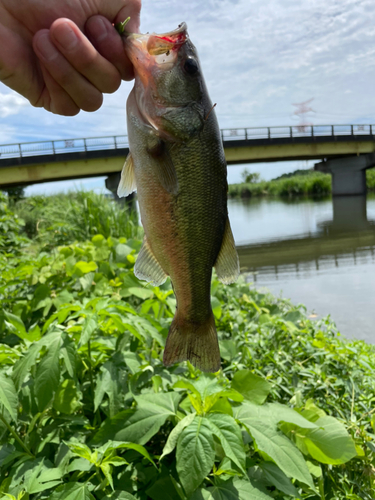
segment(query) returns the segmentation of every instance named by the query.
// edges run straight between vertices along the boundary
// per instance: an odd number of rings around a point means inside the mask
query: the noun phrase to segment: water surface
[[[265,287],[273,293],[290,299],[295,303],[304,303],[310,312],[322,317],[330,314],[341,333],[347,337],[363,339],[375,344],[375,195],[368,195],[367,199],[361,196],[319,200],[306,199],[294,201],[268,198],[244,200],[229,200],[229,213],[236,244],[239,248],[241,267],[248,275],[249,281],[259,288]]]

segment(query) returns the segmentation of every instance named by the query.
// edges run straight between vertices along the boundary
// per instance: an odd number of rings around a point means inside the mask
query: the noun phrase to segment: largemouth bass
[[[196,50],[187,33],[187,27],[184,22],[176,30],[163,34],[127,34],[125,43],[127,52],[134,66],[135,84],[127,102],[127,121],[130,152],[124,166],[118,192],[119,196],[126,196],[136,189],[145,236],[134,270],[135,276],[156,286],[162,284],[170,275],[177,302],[176,312],[169,331],[163,358],[165,366],[187,360],[203,371],[217,371],[220,367],[220,355],[217,335],[210,300],[212,270],[214,266],[219,279],[226,284],[234,282],[239,275],[239,263],[227,211],[227,176],[226,163],[218,124],[206,87]]]

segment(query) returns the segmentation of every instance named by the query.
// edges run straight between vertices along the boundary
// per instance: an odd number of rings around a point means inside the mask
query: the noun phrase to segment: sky
[[[217,103],[216,111],[221,128],[254,127],[299,124],[300,117],[294,114],[296,107],[292,104],[314,99],[309,105],[313,110],[305,116],[306,122],[314,124],[362,124],[375,123],[375,3],[369,0],[230,0],[143,0],[140,31],[161,33],[175,28],[183,21],[187,22],[191,39],[197,48],[212,101]],[[82,112],[74,117],[61,117],[33,107],[22,97],[0,83],[0,144],[124,134],[126,130],[125,105],[133,83],[124,81],[118,92],[105,96],[103,107],[93,113]],[[104,177],[76,182],[49,183],[28,188],[27,193],[67,190],[75,185],[98,190],[103,189]],[[260,172],[263,178],[268,179],[287,171],[311,166],[311,162],[285,162],[248,166],[249,171]],[[229,182],[239,181],[244,165],[228,167]]]

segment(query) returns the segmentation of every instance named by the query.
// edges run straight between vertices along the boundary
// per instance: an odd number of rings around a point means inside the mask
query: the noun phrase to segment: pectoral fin
[[[117,193],[120,198],[128,196],[136,190],[136,184],[134,172],[134,167],[133,158],[130,152],[127,157],[122,171],[120,183],[119,184]]]
[[[142,246],[136,261],[134,269],[134,273],[137,278],[149,282],[154,286],[158,286],[165,282],[167,276],[154,255],[145,235]]]
[[[168,192],[175,195],[178,193],[178,182],[176,170],[171,157],[166,142],[154,135],[150,137],[147,150],[150,155],[157,164],[156,174],[158,177],[160,183],[164,188]]]
[[[229,219],[227,218],[224,236],[220,252],[214,265],[218,278],[222,283],[227,284],[234,283],[237,279],[240,273],[239,260],[230,224]]]

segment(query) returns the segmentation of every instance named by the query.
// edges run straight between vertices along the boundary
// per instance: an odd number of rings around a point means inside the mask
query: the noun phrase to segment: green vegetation
[[[331,192],[331,175],[309,170],[303,171],[299,170],[291,174],[285,174],[276,179],[269,181],[259,181],[257,176],[252,182],[247,182],[229,185],[228,193],[229,197],[240,197],[265,196],[269,195],[276,196],[300,196],[305,195],[316,196],[329,195]],[[375,169],[371,169],[366,171],[367,181],[367,187],[369,191],[375,191]],[[251,176],[257,175],[255,174],[248,174]]]
[[[27,242],[20,235],[23,222],[13,216],[1,198],[0,227],[0,443],[0,499],[101,500],[165,500],[230,500],[285,500],[295,498],[314,500],[372,500],[375,486],[375,348],[359,341],[341,341],[329,319],[313,323],[302,308],[249,288],[244,280],[227,287],[213,279],[212,302],[220,339],[222,370],[215,374],[203,374],[186,362],[166,369],[161,362],[163,348],[175,308],[175,300],[169,282],[160,287],[146,286],[135,278],[132,270],[140,244],[137,227],[127,238],[97,234],[84,241],[67,241],[56,249],[54,232],[47,229],[34,233],[37,239]],[[95,196],[87,214],[97,218],[102,205]],[[113,214],[122,210],[113,205]]]
[[[256,173],[249,172],[246,168],[242,173],[241,175],[244,183],[256,183],[260,182],[260,173],[254,172]]]
[[[91,192],[77,191],[65,195],[61,194],[57,196],[36,196],[23,199],[12,207],[25,223],[24,230],[27,236],[37,242],[52,248],[75,241],[86,241],[99,233],[106,238],[111,236],[116,238],[122,237],[140,237],[142,232],[138,225],[137,216],[134,212],[131,216],[128,211],[117,207],[111,198]]]

